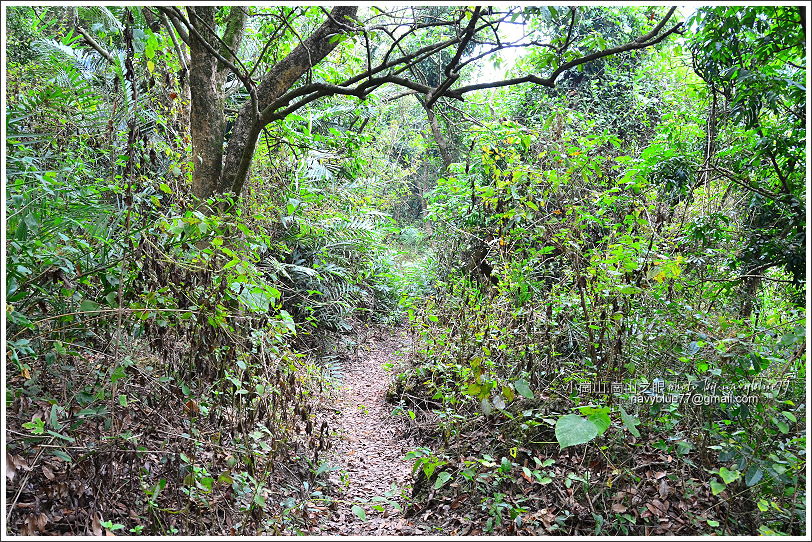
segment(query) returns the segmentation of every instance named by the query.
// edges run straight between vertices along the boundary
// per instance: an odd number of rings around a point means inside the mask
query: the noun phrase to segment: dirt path
[[[375,327],[359,347],[358,359],[345,363],[342,385],[335,407],[337,411],[330,422],[331,428],[337,432],[329,458],[331,466],[336,469],[331,474],[331,480],[342,492],[336,510],[320,524],[321,534],[342,535],[422,535],[425,531],[408,520],[393,506],[381,501],[381,497],[403,504],[402,493],[409,494],[411,463],[402,458],[415,445],[405,434],[403,421],[392,415],[393,405],[386,402],[386,391],[391,379],[405,359],[410,343],[405,329]],[[366,516],[365,522],[353,512],[353,505],[362,507]],[[383,511],[375,510],[373,506],[383,507]]]

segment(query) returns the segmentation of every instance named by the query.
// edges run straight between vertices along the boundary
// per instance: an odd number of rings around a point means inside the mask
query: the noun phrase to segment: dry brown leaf
[[[462,494],[454,499],[450,506],[451,506],[451,509],[455,510],[460,507],[461,503],[468,499],[468,495],[466,494]]]
[[[20,531],[26,536],[34,535],[38,533],[38,530],[36,526],[36,520],[33,513],[32,515],[27,516],[24,530]]]
[[[188,415],[195,416],[199,415],[200,411],[199,406],[194,400],[190,399],[184,403],[184,409]]]
[[[658,490],[658,492],[661,498],[665,499],[670,493],[670,489],[668,485],[667,481],[664,477],[660,482]]]
[[[659,471],[654,473],[654,478],[658,480],[666,476],[667,473],[664,471]]]
[[[14,462],[13,457],[7,450],[6,452],[6,477],[10,480],[8,481],[13,481],[17,473],[17,467]]]
[[[26,520],[27,532],[29,534],[46,534],[42,532],[48,523],[48,516],[43,513],[34,513],[27,516]]]
[[[47,479],[50,480],[54,480],[55,476],[51,469],[45,465],[43,465],[42,468],[42,472]]]
[[[627,511],[627,507],[620,503],[614,503],[611,508],[613,512],[620,513],[624,513]]]
[[[95,536],[102,536],[103,532],[101,524],[102,518],[101,514],[98,512],[94,512],[91,517],[91,533]]]

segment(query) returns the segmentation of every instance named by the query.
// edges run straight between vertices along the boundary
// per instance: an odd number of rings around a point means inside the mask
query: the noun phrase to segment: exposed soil
[[[402,495],[409,495],[411,463],[403,457],[415,444],[408,434],[403,419],[392,415],[393,405],[386,402],[386,392],[392,377],[406,361],[410,346],[406,328],[373,327],[359,345],[357,358],[343,363],[344,370],[334,412],[329,421],[332,430],[336,433],[329,459],[331,465],[335,470],[330,474],[332,486],[339,489],[338,501],[332,513],[321,522],[318,528],[320,534],[343,535],[408,535],[425,534],[425,529],[404,518],[401,512],[387,502],[373,501],[374,497],[384,497],[401,505],[405,504]],[[355,505],[364,508],[366,519],[362,520],[351,508]],[[383,511],[375,510],[371,506],[383,506]]]

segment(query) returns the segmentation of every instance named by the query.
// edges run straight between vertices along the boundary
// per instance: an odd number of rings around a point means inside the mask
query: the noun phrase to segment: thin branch
[[[98,44],[93,37],[77,24],[75,28],[79,34],[83,37],[86,43],[100,54],[109,64],[114,65],[116,64],[116,62],[110,53],[103,48]]]
[[[261,64],[264,57],[270,45],[276,38],[278,33],[282,32],[284,28],[290,26],[288,19],[289,15],[285,15],[281,17],[283,23],[276,27],[271,35],[267,38],[262,50],[259,55],[253,67],[248,76],[252,77]],[[288,14],[293,14],[295,10],[291,10]]]
[[[406,90],[408,91],[401,92],[395,95],[388,97],[384,97],[380,99],[384,102],[391,102],[404,97],[414,95],[419,93],[415,90]]]
[[[577,8],[578,7],[572,6],[569,8],[571,11],[571,18],[568,30],[566,39],[562,45],[557,51],[559,55],[563,54],[568,48],[571,43],[572,36],[575,24]]]
[[[736,184],[748,190],[756,193],[770,199],[777,200],[781,197],[779,195],[758,187],[738,178],[735,173],[723,167],[711,164],[709,168],[700,169],[700,173],[717,172],[721,174],[724,177]]]
[[[165,14],[170,20],[178,33],[178,34],[182,41],[188,45],[190,44],[188,30],[178,18],[171,8],[158,6],[157,8],[160,12]]]
[[[188,59],[186,53],[183,49],[175,36],[175,29],[173,25],[170,21],[165,12],[160,11],[160,16],[163,23],[166,28],[178,56],[184,72],[188,72]]]

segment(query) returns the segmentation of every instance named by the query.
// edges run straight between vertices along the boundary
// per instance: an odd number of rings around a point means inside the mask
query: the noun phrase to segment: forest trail
[[[372,328],[359,345],[357,358],[346,362],[339,392],[334,406],[335,411],[328,423],[335,435],[329,457],[332,468],[331,481],[339,490],[337,505],[330,516],[324,519],[319,526],[320,534],[339,535],[410,535],[425,534],[425,530],[403,517],[402,513],[382,499],[404,505],[401,494],[410,491],[410,462],[403,457],[415,445],[406,433],[402,420],[392,416],[393,406],[386,402],[386,392],[392,377],[404,362],[409,343],[407,328],[390,328],[377,326]],[[353,510],[353,505],[364,508],[366,519],[362,520]],[[372,506],[382,507],[384,511],[374,510]]]

